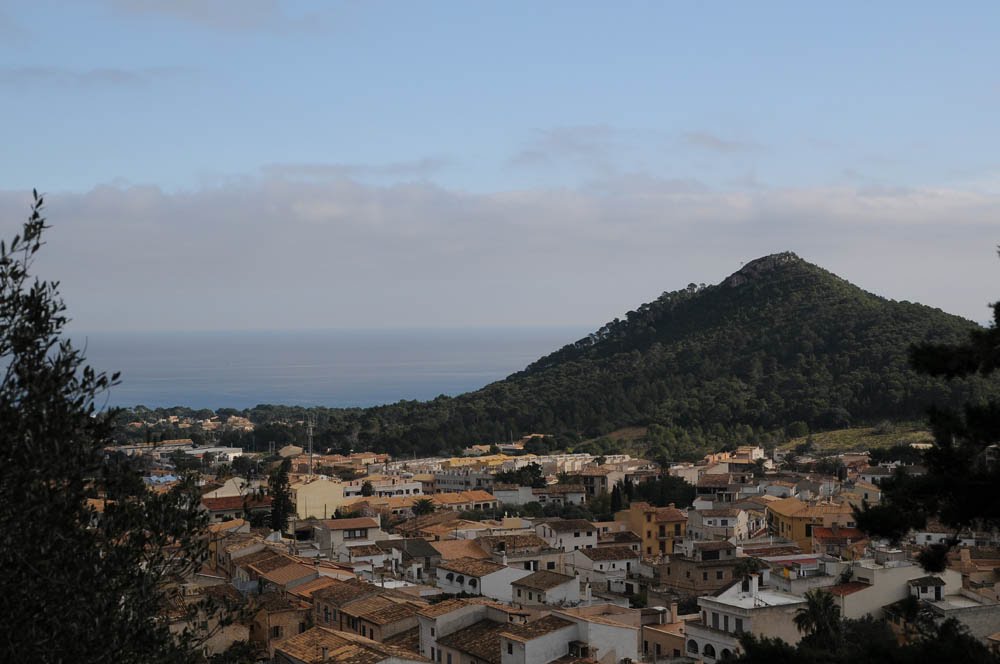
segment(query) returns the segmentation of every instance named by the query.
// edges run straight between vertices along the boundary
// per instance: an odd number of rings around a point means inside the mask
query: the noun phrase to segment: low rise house
[[[811,549],[813,553],[824,554],[847,560],[854,560],[862,558],[865,554],[865,550],[869,542],[868,536],[857,528],[843,528],[835,524],[831,527],[812,527],[812,545]]]
[[[563,549],[552,547],[549,543],[532,532],[524,534],[498,535],[482,536],[474,540],[491,558],[495,562],[530,571],[547,570],[556,570],[562,566]]]
[[[725,540],[738,543],[751,538],[749,514],[745,510],[735,507],[728,507],[699,510],[688,510],[687,536],[696,540]]]
[[[641,629],[642,649],[643,657],[655,661],[672,658],[678,659],[684,656],[685,649],[685,618],[697,618],[700,614],[682,617],[678,615],[678,607],[677,603],[672,603],[666,612],[660,606],[658,612],[658,620],[654,622],[643,622]]]
[[[386,643],[382,643],[353,634],[341,632],[318,626],[284,640],[275,648],[274,657],[275,664],[326,664],[332,662],[354,662],[368,664],[425,664],[430,660],[404,648]]]
[[[388,539],[377,542],[377,546],[389,553],[391,564],[396,571],[402,574],[404,578],[417,583],[423,583],[432,577],[433,570],[442,559],[441,554],[426,540],[422,538],[404,538],[402,539]]]
[[[851,505],[847,503],[825,502],[804,502],[794,497],[770,502],[767,507],[769,528],[772,535],[790,538],[804,551],[811,551],[813,528],[818,527],[831,528],[835,525],[851,528],[856,526]]]
[[[551,519],[539,523],[535,528],[537,535],[554,547],[570,552],[580,549],[595,548],[598,542],[598,532],[593,523],[580,519],[565,520],[561,519]]]
[[[909,581],[925,578],[926,574],[919,565],[900,559],[885,559],[881,554],[878,558],[849,562],[838,562],[827,564],[831,572],[849,579],[827,588],[835,600],[844,618],[861,618],[869,615],[877,619],[883,618],[885,607],[911,595]],[[954,570],[946,569],[939,575],[944,583],[941,594],[957,594],[962,586],[961,575]]]
[[[641,551],[645,556],[666,555],[674,552],[675,541],[684,538],[687,532],[687,515],[672,504],[661,508],[645,502],[636,501],[631,504],[628,509],[615,513],[615,520],[625,522],[630,530],[641,537]]]
[[[306,631],[311,610],[308,604],[275,592],[260,595],[255,602],[253,618],[250,629],[250,641],[267,650],[270,657],[274,657],[276,645],[284,639]]]
[[[487,560],[479,560],[471,558],[460,558],[441,562],[437,568],[437,585],[443,592],[451,594],[467,593],[473,595],[481,595],[505,602],[512,602],[512,590],[511,583],[532,573],[528,570],[516,569]]]
[[[736,546],[726,541],[704,542],[689,542],[684,543],[683,551],[668,557],[654,560],[652,566],[655,581],[661,586],[684,596],[700,595],[714,592],[732,583],[739,560],[736,556]]]
[[[210,522],[222,522],[242,518],[248,514],[261,514],[270,513],[271,503],[271,496],[257,497],[247,495],[245,496],[231,496],[215,498],[202,497],[201,502],[202,507],[208,512]]]
[[[759,637],[780,638],[793,645],[802,637],[795,624],[794,617],[798,609],[807,603],[803,598],[776,590],[761,587],[759,575],[753,574],[749,578],[733,583],[721,592],[713,596],[703,596],[698,599],[701,616],[685,624],[685,655],[711,663],[740,654],[740,635],[747,632]]]
[[[337,510],[345,503],[344,492],[344,486],[340,481],[320,476],[306,476],[300,480],[291,483],[289,487],[293,505],[298,519],[318,518],[331,519]]]
[[[614,590],[624,592],[622,585],[631,573],[638,568],[640,554],[625,546],[617,547],[601,547],[577,550],[572,554],[569,570],[577,575],[581,581],[605,587],[610,591]]]
[[[551,605],[556,606],[574,606],[580,602],[580,583],[577,577],[546,570],[542,570],[533,573],[512,583],[514,603],[523,606]]]
[[[321,553],[333,559],[338,559],[341,553],[346,553],[347,547],[365,544],[374,544],[378,541],[387,539],[388,535],[381,530],[379,517],[361,517],[341,519],[329,519],[318,522],[315,527],[315,539]]]

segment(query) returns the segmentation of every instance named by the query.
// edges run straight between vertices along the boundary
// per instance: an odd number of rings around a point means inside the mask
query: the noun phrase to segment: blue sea
[[[588,328],[564,328],[282,331],[266,332],[96,333],[74,334],[74,342],[85,351],[88,363],[97,370],[122,372],[121,384],[112,389],[106,405],[161,407],[181,405],[196,408],[245,408],[265,404],[342,407],[379,405],[406,399],[422,400],[474,390],[520,370],[533,361],[588,334]]]

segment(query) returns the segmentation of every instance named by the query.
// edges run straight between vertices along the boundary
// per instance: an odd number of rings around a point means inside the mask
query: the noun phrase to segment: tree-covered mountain
[[[957,343],[977,324],[923,305],[888,300],[865,291],[789,252],[756,259],[717,285],[667,292],[584,338],[534,362],[524,370],[474,392],[422,402],[405,402],[364,409],[312,409],[319,431],[318,441],[334,448],[375,449],[400,454],[439,452],[474,442],[491,442],[530,432],[544,432],[570,441],[599,436],[624,426],[649,425],[649,442],[660,456],[678,458],[700,452],[702,448],[760,440],[793,430],[838,428],[852,423],[921,418],[927,404],[952,405],[982,398],[992,387],[977,377],[948,382],[911,371],[906,358],[909,345],[922,342]],[[305,409],[261,405],[247,413],[259,426],[257,440],[279,421],[303,420]]]

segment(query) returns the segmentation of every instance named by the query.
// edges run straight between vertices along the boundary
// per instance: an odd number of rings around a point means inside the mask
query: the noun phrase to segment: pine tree
[[[268,479],[268,494],[271,498],[271,510],[270,527],[279,532],[284,532],[293,511],[289,481],[290,459],[284,459],[276,471],[272,472]]]
[[[165,493],[155,494],[135,480],[135,468],[128,458],[108,460],[103,448],[112,444],[110,435],[114,411],[98,409],[98,398],[117,382],[117,375],[108,376],[86,365],[84,356],[62,335],[68,318],[56,284],[32,276],[36,255],[44,245],[43,199],[36,193],[32,212],[20,235],[0,244],[0,445],[0,615],[5,616],[0,660],[32,662],[180,662],[196,660],[195,648],[205,635],[193,630],[174,636],[161,616],[178,597],[174,581],[199,568],[207,549],[201,533],[206,521],[192,477]],[[201,608],[215,612],[208,600]]]
[[[954,530],[955,537],[944,543],[929,546],[917,557],[926,570],[936,572],[945,569],[948,551],[958,542],[957,535],[966,528],[990,530],[1000,527],[1000,501],[995,487],[1000,486],[1000,454],[996,444],[1000,439],[1000,402],[991,401],[967,403],[961,411],[949,408],[935,407],[930,410],[930,422],[936,445],[924,454],[925,475],[913,477],[900,473],[884,484],[884,502],[877,506],[864,505],[856,514],[858,526],[871,534],[899,541],[911,530],[923,527],[929,517],[935,517]],[[1000,365],[1000,302],[993,305],[994,321],[988,328],[973,330],[965,343],[955,345],[923,344],[910,348],[910,362],[917,371],[951,379],[974,375],[994,376]]]
[[[624,505],[622,495],[622,491],[619,484],[615,484],[611,493],[610,503],[611,507],[610,507],[612,514],[613,514],[624,509]]]

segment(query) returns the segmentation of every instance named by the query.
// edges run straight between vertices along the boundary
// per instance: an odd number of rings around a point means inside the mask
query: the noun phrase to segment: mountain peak
[[[793,252],[787,251],[758,258],[747,263],[722,282],[721,286],[736,287],[785,265],[805,263],[806,262]]]

